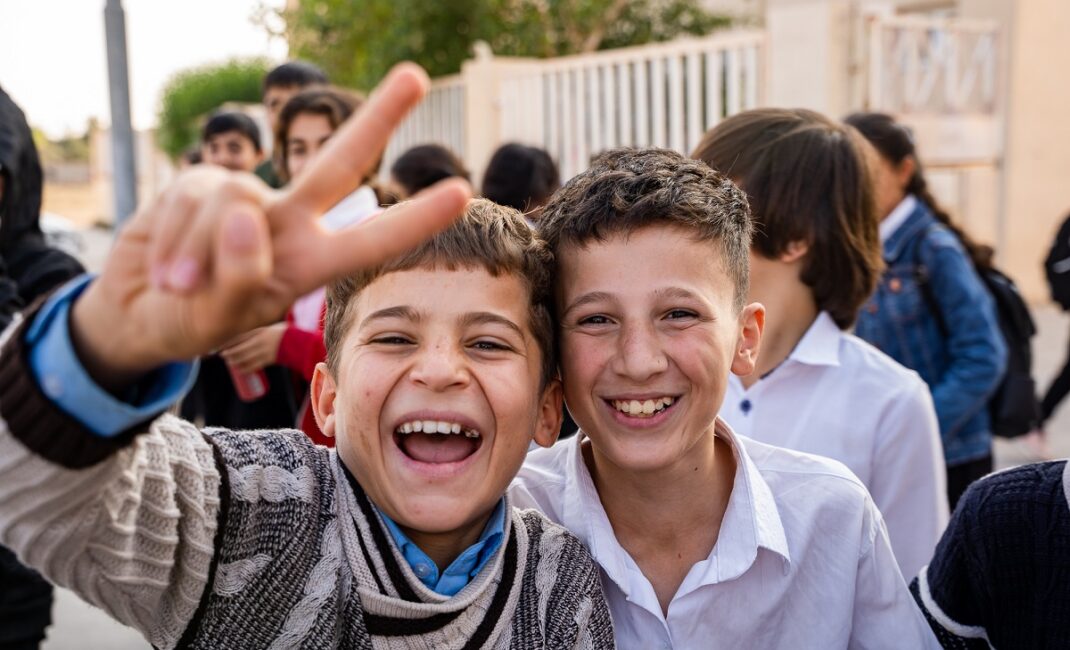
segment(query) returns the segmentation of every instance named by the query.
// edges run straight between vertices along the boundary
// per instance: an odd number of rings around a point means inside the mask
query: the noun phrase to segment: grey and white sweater
[[[36,384],[26,364],[21,325],[7,330],[0,353],[0,543],[13,549],[23,561],[140,632],[160,648],[613,648],[612,630],[596,567],[585,548],[571,535],[533,511],[510,510],[503,545],[486,567],[457,596],[443,597],[426,588],[411,571],[364,493],[333,451],[314,445],[299,431],[243,432],[198,429],[168,414],[116,438],[98,438],[52,404]]]

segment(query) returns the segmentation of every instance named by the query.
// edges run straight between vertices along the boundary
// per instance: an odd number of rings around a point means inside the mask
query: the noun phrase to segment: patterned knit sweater
[[[929,566],[923,569],[909,587],[943,647],[950,649],[1070,648],[1070,465],[1065,461],[1026,465],[991,475],[972,484],[962,498]]]
[[[54,406],[42,393],[29,372],[21,342],[25,323],[8,328],[0,349],[0,541],[49,578],[141,632],[158,648],[237,648],[613,648],[611,624],[594,563],[579,541],[535,512],[510,510],[503,544],[488,565],[458,594],[446,598],[426,588],[410,569],[365,494],[332,450],[314,445],[299,431],[243,432],[201,430],[168,414],[115,438],[97,437]]]

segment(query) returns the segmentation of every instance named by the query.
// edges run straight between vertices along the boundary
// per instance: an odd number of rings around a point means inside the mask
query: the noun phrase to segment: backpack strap
[[[913,277],[921,293],[926,306],[935,319],[942,337],[946,338],[950,333],[942,311],[933,291],[930,273],[920,257],[920,248],[922,244],[935,229],[935,225],[929,225],[914,241],[912,248],[912,257]]]

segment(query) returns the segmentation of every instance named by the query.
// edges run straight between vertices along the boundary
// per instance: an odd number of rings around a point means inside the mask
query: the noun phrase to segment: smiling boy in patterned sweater
[[[536,513],[515,511],[503,495],[531,441],[551,445],[560,424],[561,388],[556,378],[550,304],[550,253],[516,211],[473,200],[458,223],[413,250],[407,249],[446,224],[468,198],[466,185],[447,182],[358,230],[327,233],[312,218],[346,190],[345,179],[368,162],[404,109],[427,85],[421,74],[407,68],[395,73],[357,121],[339,133],[307,179],[283,195],[250,180],[213,169],[185,175],[123,232],[101,277],[71,282],[5,332],[0,353],[0,539],[26,562],[165,648],[612,648],[612,630],[597,571],[580,542]],[[178,399],[194,368],[187,360],[272,317],[294,296],[331,278],[326,329],[328,362],[317,367],[311,398],[321,430],[337,439],[337,450],[317,447],[298,431],[206,431],[161,412]]]

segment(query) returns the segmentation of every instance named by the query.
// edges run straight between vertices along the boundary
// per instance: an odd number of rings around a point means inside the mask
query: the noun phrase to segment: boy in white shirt
[[[740,438],[718,417],[730,371],[745,376],[755,368],[765,309],[759,304],[745,305],[751,230],[746,197],[736,186],[704,164],[665,150],[615,150],[602,155],[589,170],[572,179],[547,205],[539,228],[556,254],[562,380],[567,404],[582,433],[552,448],[531,453],[510,492],[515,503],[535,506],[585,541],[599,565],[620,648],[923,648],[935,643],[896,566],[881,517],[862,484],[840,463]]]
[[[912,577],[929,561],[948,520],[945,468],[936,415],[927,384],[917,375],[867,343],[843,330],[852,327],[859,309],[874,290],[882,265],[872,187],[865,159],[868,143],[850,128],[809,110],[757,109],[732,116],[707,133],[692,156],[729,175],[747,194],[756,225],[751,251],[750,300],[761,303],[767,310],[762,353],[753,374],[730,378],[721,415],[736,432],[770,444],[829,457],[844,463],[866,486],[886,522],[892,547],[903,575]]]

